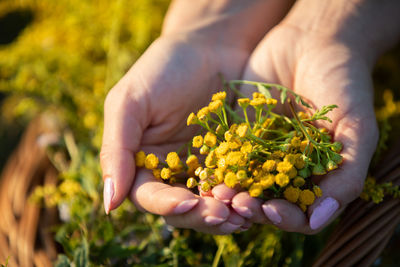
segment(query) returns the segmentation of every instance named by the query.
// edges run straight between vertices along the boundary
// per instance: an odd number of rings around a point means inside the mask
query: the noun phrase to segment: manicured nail
[[[229,222],[224,222],[226,223],[221,224],[221,226],[219,226],[220,230],[225,233],[231,233],[239,229],[240,227],[240,225],[233,224]]]
[[[327,197],[315,208],[310,218],[310,228],[314,230],[319,228],[327,222],[328,222],[334,213],[338,210],[339,206],[339,205],[338,201],[333,198],[329,197]]]
[[[104,182],[104,190],[103,194],[105,213],[109,215],[111,202],[114,195],[114,186],[113,182],[111,178],[106,178]]]
[[[198,199],[191,199],[183,201],[176,206],[174,210],[174,214],[182,214],[192,209],[199,201]]]
[[[204,220],[206,224],[211,225],[209,226],[219,224],[225,221],[226,219],[218,217],[212,216],[206,216]]]
[[[218,198],[215,194],[214,197],[214,198],[222,202],[227,205],[231,204],[231,200],[227,199],[222,199]]]
[[[282,220],[281,216],[280,216],[275,207],[268,204],[263,204],[262,207],[263,210],[266,215],[270,221],[274,224],[279,224]]]
[[[247,207],[243,207],[234,205],[232,203],[232,208],[240,215],[247,218],[251,218],[253,215],[252,211]]]

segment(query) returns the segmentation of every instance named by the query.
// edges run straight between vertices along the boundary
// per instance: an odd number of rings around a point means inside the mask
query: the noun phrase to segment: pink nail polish
[[[319,228],[327,222],[328,222],[334,213],[338,210],[339,206],[339,205],[338,201],[333,198],[329,197],[327,197],[315,208],[310,218],[310,228],[314,230]]]
[[[107,214],[109,214],[110,210],[111,202],[114,195],[114,184],[111,178],[106,178],[104,182],[104,189],[103,196],[105,212]]]
[[[177,205],[174,209],[174,214],[182,214],[192,209],[199,201],[198,199],[191,199],[183,201]]]
[[[281,223],[282,219],[278,212],[277,211],[275,207],[268,204],[264,204],[263,203],[262,208],[265,214],[268,218],[273,224],[277,224]]]
[[[221,226],[219,226],[219,228],[222,232],[227,233],[231,233],[239,229],[240,227],[240,225],[236,225],[229,222],[224,222],[226,223],[221,224]]]
[[[251,218],[253,215],[252,211],[247,207],[243,207],[234,205],[232,203],[232,208],[240,215],[246,218]]]
[[[204,220],[206,224],[210,225],[210,226],[214,225],[219,224],[225,221],[226,219],[218,217],[212,216],[206,216]]]

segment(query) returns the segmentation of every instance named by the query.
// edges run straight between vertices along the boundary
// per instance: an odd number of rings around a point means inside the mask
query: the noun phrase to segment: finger
[[[268,220],[281,229],[290,232],[294,232],[309,233],[311,232],[308,225],[308,221],[305,215],[299,207],[285,200],[281,199],[274,199],[266,202],[262,205],[263,211]]]
[[[347,116],[339,122],[335,131],[335,139],[342,142],[344,148],[341,154],[343,157],[343,163],[340,167],[323,178],[319,184],[323,192],[323,196],[315,201],[315,203],[309,208],[310,220],[310,228],[314,230],[321,228],[338,215],[338,210],[344,207],[360,195],[363,187],[364,181],[366,177],[369,164],[375,148],[378,136],[377,133],[378,132],[375,119],[362,118],[358,118]]]
[[[230,188],[224,184],[219,184],[212,189],[212,194],[214,197],[215,198],[222,201],[223,202],[228,205],[230,204],[233,197],[237,194],[237,190]]]
[[[228,207],[221,202],[211,197],[203,197],[199,199],[199,203],[190,211],[180,215],[173,215],[165,217],[167,224],[180,228],[187,228],[194,229],[201,232],[213,234],[221,234],[221,229],[217,228],[230,217],[230,211]]]
[[[245,219],[234,211],[235,210],[231,210],[230,214],[228,218],[225,222],[220,225],[216,226],[219,231],[218,235],[219,234],[223,235],[224,234],[230,234],[238,230],[240,230],[241,226],[245,223]]]
[[[199,197],[195,196],[192,192],[187,189],[162,183],[162,182],[154,178],[151,172],[145,169],[138,169],[136,179],[130,195],[132,201],[138,209],[163,216],[181,214],[187,212],[199,204]]]
[[[120,84],[110,91],[106,99],[104,109],[104,128],[102,148],[100,154],[104,185],[104,204],[106,213],[120,205],[127,196],[132,185],[135,174],[134,152],[137,152],[142,135],[143,130],[146,126],[144,122],[146,117],[138,114],[143,114],[142,110],[146,110],[143,103],[135,101],[126,88],[129,87],[124,85],[124,80],[121,80]]]
[[[262,203],[264,202],[260,199],[251,197],[248,192],[241,192],[234,196],[232,200],[232,208],[240,215],[246,218],[255,223],[263,224],[267,224],[271,222],[265,216],[265,215],[261,207]]]

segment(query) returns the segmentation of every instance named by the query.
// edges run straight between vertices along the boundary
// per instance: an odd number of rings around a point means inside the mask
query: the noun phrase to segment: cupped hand
[[[225,188],[213,188],[218,199],[232,200],[232,206],[237,213],[256,223],[272,223],[283,230],[307,233],[313,233],[317,232],[339,215],[349,202],[358,197],[362,190],[369,164],[377,142],[378,132],[373,107],[373,91],[370,73],[371,66],[356,48],[320,32],[305,31],[293,25],[283,24],[278,26],[263,39],[252,54],[246,68],[242,79],[281,84],[292,89],[317,108],[335,103],[340,107],[328,114],[334,123],[324,123],[320,125],[326,128],[332,133],[333,139],[343,143],[343,150],[341,154],[344,160],[338,169],[324,176],[314,180],[321,187],[323,194],[308,210],[307,214],[303,213],[297,206],[281,199],[271,200],[264,202],[255,198],[251,198],[247,192],[236,193]],[[251,95],[250,88],[243,88],[244,93]],[[285,107],[279,107],[281,112],[285,111]]]

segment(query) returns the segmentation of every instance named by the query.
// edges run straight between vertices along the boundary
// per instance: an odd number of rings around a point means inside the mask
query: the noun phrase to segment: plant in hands
[[[200,109],[197,114],[191,113],[187,120],[187,125],[199,125],[208,132],[203,136],[199,134],[193,138],[192,144],[188,145],[188,157],[185,165],[180,159],[177,152],[170,152],[166,158],[166,163],[162,162],[153,154],[146,155],[142,150],[136,154],[136,166],[152,170],[155,177],[172,183],[187,179],[186,184],[189,189],[199,186],[200,192],[207,192],[217,185],[222,184],[240,190],[247,190],[252,197],[259,197],[265,199],[284,198],[291,202],[296,204],[304,211],[314,202],[315,198],[322,195],[321,189],[310,180],[311,175],[322,175],[337,168],[342,161],[342,157],[338,154],[343,146],[340,142],[331,142],[331,137],[324,128],[320,129],[313,125],[320,120],[331,121],[324,115],[338,106],[332,105],[323,107],[310,116],[303,112],[295,113],[292,103],[287,97],[288,92],[295,96],[296,102],[301,103],[306,107],[310,107],[301,97],[292,91],[282,86],[248,81],[232,81],[228,84],[232,87],[242,84],[250,84],[255,86],[263,93],[257,92],[253,93],[253,99],[245,98],[238,98],[238,104],[242,109],[244,117],[239,116],[226,102],[226,92],[219,92],[213,95],[212,100],[209,105]],[[292,118],[272,112],[278,101],[270,96],[269,90],[274,87],[281,91],[281,104],[288,102],[292,111]],[[204,155],[205,159],[200,164],[198,158],[192,152],[191,145],[199,150],[200,154]],[[250,120],[247,115],[249,106],[255,114],[255,121]]]

